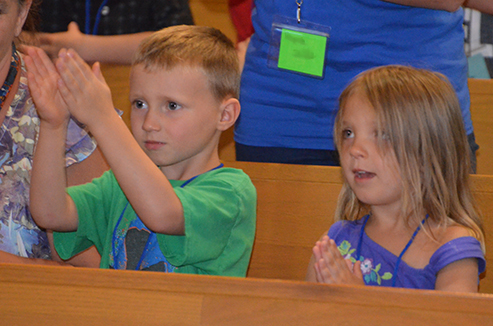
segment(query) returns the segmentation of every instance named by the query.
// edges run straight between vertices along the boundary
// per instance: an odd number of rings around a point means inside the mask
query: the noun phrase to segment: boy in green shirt
[[[40,135],[35,154],[31,185],[31,211],[36,222],[42,227],[56,231],[54,235],[54,247],[62,259],[67,259],[94,245],[102,256],[101,268],[129,269],[236,276],[245,276],[250,258],[255,232],[256,206],[256,191],[248,176],[240,170],[222,167],[217,153],[220,134],[235,123],[240,111],[238,96],[240,72],[234,46],[222,33],[212,28],[195,26],[175,26],[158,31],[141,43],[133,64],[130,78],[131,124],[133,136],[113,108],[110,91],[97,63],[91,68],[72,50],[61,50],[55,67],[41,50],[30,47],[26,61],[31,92],[40,114]],[[69,114],[86,126],[96,139],[112,170],[88,184],[65,189],[66,179],[62,153]]]

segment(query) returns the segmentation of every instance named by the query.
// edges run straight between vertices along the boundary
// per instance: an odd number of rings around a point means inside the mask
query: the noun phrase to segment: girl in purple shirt
[[[401,66],[385,66],[369,70],[361,74],[345,89],[340,98],[334,136],[340,156],[344,182],[336,212],[336,222],[316,244],[307,274],[307,280],[328,283],[362,284],[451,291],[478,292],[478,275],[485,270],[484,239],[481,219],[476,211],[469,184],[470,163],[468,146],[458,100],[446,77],[438,73]]]

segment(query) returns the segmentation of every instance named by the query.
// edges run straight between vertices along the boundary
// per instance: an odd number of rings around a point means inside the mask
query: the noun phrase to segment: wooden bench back
[[[254,248],[247,277],[267,278],[293,280],[303,280],[311,254],[312,247],[322,234],[327,231],[332,223],[338,197],[342,184],[340,168],[330,167],[240,162],[226,162],[227,166],[239,168],[245,171],[251,178],[257,189],[258,197],[257,224],[257,230]],[[474,175],[472,178],[475,195],[484,218],[484,225],[486,232],[486,257],[489,262],[493,261],[493,242],[490,237],[493,232],[493,211],[490,206],[493,201],[493,176]],[[486,293],[493,293],[493,278],[487,273],[481,281],[480,291]]]
[[[0,301],[1,323],[5,325],[224,325],[410,325],[491,325],[493,318],[493,295],[463,294],[388,288],[317,284],[304,282],[235,278],[194,275],[184,275],[147,272],[0,264]]]
[[[480,147],[477,153],[477,173],[482,174],[493,175],[493,80],[475,79],[469,79],[469,87],[471,99],[471,115],[477,143],[478,143]]]

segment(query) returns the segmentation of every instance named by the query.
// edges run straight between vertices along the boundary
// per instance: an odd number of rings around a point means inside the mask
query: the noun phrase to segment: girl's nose
[[[355,137],[353,141],[349,150],[350,155],[355,158],[365,157],[368,155],[367,146],[365,145],[365,141],[357,137]]]

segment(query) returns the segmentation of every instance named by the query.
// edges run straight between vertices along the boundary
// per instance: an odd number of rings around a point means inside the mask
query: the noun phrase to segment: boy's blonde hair
[[[158,68],[172,69],[177,66],[185,65],[201,69],[208,78],[211,90],[218,100],[222,100],[228,97],[238,98],[239,94],[240,74],[238,57],[233,43],[222,33],[218,30],[211,27],[180,25],[165,28],[154,33],[141,43],[134,58],[132,65],[143,64],[146,70]]]
[[[484,236],[481,219],[478,214],[471,191],[469,178],[470,166],[470,152],[459,103],[455,92],[445,76],[425,70],[402,66],[386,66],[369,70],[360,74],[342,93],[339,100],[339,106],[334,129],[336,146],[341,152],[342,134],[342,121],[347,101],[351,96],[356,95],[368,101],[375,111],[379,133],[384,135],[389,144],[386,148],[394,151],[402,181],[402,215],[409,222],[420,223],[423,218],[423,212],[429,214],[429,219],[442,227],[457,223],[471,229],[484,248]],[[341,192],[336,213],[336,220],[355,220],[367,213],[369,208],[358,200],[346,181]],[[385,146],[381,140],[380,149],[385,151]]]

